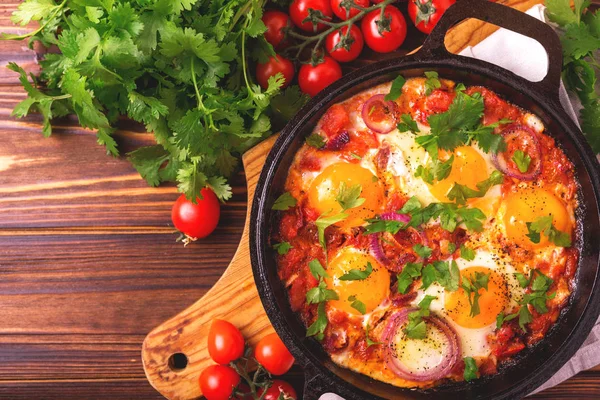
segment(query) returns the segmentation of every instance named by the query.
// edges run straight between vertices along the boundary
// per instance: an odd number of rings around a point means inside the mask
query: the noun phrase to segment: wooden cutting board
[[[145,373],[152,386],[168,399],[175,400],[197,399],[201,396],[198,380],[201,371],[213,363],[208,354],[206,339],[211,322],[215,317],[228,320],[240,329],[249,344],[253,345],[262,337],[274,331],[263,308],[255,286],[250,262],[248,228],[250,209],[256,184],[267,155],[277,138],[271,137],[253,148],[244,154],[243,161],[248,187],[248,210],[245,226],[239,246],[230,264],[218,282],[202,298],[179,314],[157,327],[147,335],[143,344],[142,357]],[[495,31],[496,27],[478,20],[466,20],[447,33],[446,46],[450,52],[456,53],[466,47],[475,45]],[[499,2],[523,11],[543,1],[540,0],[508,0]]]

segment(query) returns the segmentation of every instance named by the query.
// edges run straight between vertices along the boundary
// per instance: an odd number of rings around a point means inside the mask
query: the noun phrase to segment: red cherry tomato
[[[220,365],[213,365],[206,368],[200,375],[199,382],[201,391],[207,400],[228,400],[233,393],[235,388],[239,383],[241,379],[237,372],[231,367]]]
[[[344,7],[339,4],[344,0],[331,0],[330,5],[333,13],[339,18],[343,20],[346,20],[357,15],[361,11],[357,8],[352,7],[349,11]],[[370,0],[354,0],[354,3],[359,6],[366,8],[370,5]]]
[[[406,22],[402,14],[395,6],[385,6],[384,17],[389,20],[389,30],[383,30],[380,34],[378,23],[380,19],[380,10],[375,10],[370,12],[362,19],[361,28],[366,44],[373,50],[377,52],[384,53],[392,52],[402,45],[406,36],[407,29]]]
[[[431,33],[431,32],[447,8],[454,4],[456,0],[409,0],[408,5],[408,12],[409,16],[417,28],[421,31],[427,34]],[[419,21],[417,24],[417,17]]]
[[[218,223],[220,215],[220,204],[214,192],[209,188],[205,188],[200,191],[203,199],[197,198],[197,204],[194,204],[190,201],[186,199],[185,195],[181,195],[176,201],[173,206],[171,215],[173,223],[176,229],[188,236],[196,239],[205,237],[214,231]]]
[[[320,32],[328,27],[322,23],[317,24],[316,30],[311,22],[301,22],[310,15],[308,9],[312,9],[316,11],[320,11],[325,17],[331,19],[333,15],[329,1],[330,0],[294,0],[289,7],[289,14],[294,24],[299,28],[307,32]]]
[[[264,34],[265,39],[275,48],[278,49],[284,47],[285,32],[281,30],[291,25],[291,21],[289,16],[283,12],[274,10],[269,10],[264,13],[262,19],[263,22],[267,28],[267,30]]]
[[[371,3],[378,4],[379,4],[383,2],[385,0],[370,0],[373,2]]]
[[[332,58],[328,56],[324,56],[324,61],[320,64],[313,66],[310,64],[304,64],[299,71],[299,85],[301,90],[311,96],[314,96],[323,89],[342,77],[342,71],[340,65]]]
[[[331,57],[340,62],[348,62],[357,58],[360,54],[364,45],[364,41],[360,29],[353,24],[350,29],[350,35],[349,40],[351,43],[348,51],[344,47],[340,47],[334,50],[336,46],[348,31],[348,27],[346,26],[339,30],[333,32],[327,36],[325,44],[327,50]]]
[[[295,360],[276,333],[273,333],[262,338],[255,347],[255,358],[267,371],[274,375],[281,375],[287,372],[292,366]]]
[[[234,325],[227,321],[216,319],[212,323],[209,331],[208,340],[208,350],[212,359],[219,364],[227,364],[241,357],[244,352],[244,339],[241,333]]]
[[[275,76],[276,74],[281,72],[285,80],[282,88],[288,87],[295,75],[294,66],[292,62],[281,55],[274,56],[276,57],[271,56],[267,62],[263,64],[258,63],[256,69],[256,78],[261,87],[265,89],[268,87],[268,80],[271,76]]]
[[[282,380],[275,379],[270,387],[267,389],[263,399],[266,400],[278,400],[280,395],[283,394],[286,400],[291,399],[295,400],[298,398],[296,392],[292,386],[288,383]],[[259,397],[262,396],[264,389],[259,389],[258,393]]]

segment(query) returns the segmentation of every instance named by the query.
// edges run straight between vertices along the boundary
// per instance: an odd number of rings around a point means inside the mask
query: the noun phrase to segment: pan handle
[[[562,63],[562,48],[558,36],[550,26],[539,20],[515,9],[485,0],[457,0],[455,4],[448,8],[424,43],[421,49],[415,55],[418,59],[427,60],[434,60],[442,58],[462,57],[448,52],[444,43],[445,36],[449,29],[458,23],[468,18],[476,18],[485,22],[489,22],[499,26],[521,34],[533,39],[540,43],[546,51],[548,58],[548,68],[546,76],[540,82],[532,82],[532,84],[545,93],[557,98],[560,82]]]

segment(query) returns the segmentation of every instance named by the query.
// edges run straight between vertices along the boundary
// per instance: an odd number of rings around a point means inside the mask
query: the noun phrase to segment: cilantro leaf
[[[323,213],[315,222],[318,229],[318,236],[320,244],[327,254],[326,250],[325,233],[325,229],[330,226],[347,218],[348,214],[342,213],[337,214],[329,216],[324,215],[329,213]]]
[[[322,279],[316,287],[309,289],[306,294],[306,298],[307,304],[315,304],[325,302],[331,300],[337,300],[340,298],[334,290],[328,289],[326,284]]]
[[[297,202],[297,201],[289,192],[285,192],[277,198],[274,203],[272,207],[273,210],[278,210],[283,211],[296,206]]]
[[[319,303],[317,310],[317,317],[315,321],[308,327],[306,337],[315,336],[317,340],[322,340],[324,336],[324,332],[328,324],[328,321],[325,308],[325,302],[321,302],[323,303]]]
[[[388,233],[396,234],[403,226],[402,222],[394,220],[384,220],[376,218],[372,219],[367,219],[368,225],[365,226],[365,230],[364,234],[366,235],[374,233],[383,232],[390,232]]]
[[[505,321],[509,321],[519,316],[519,313],[516,313],[507,315],[503,312],[500,312],[502,313],[499,313],[496,319],[496,327],[498,330],[502,326]]]
[[[548,16],[550,20],[557,23],[561,25],[567,25],[573,23],[579,23],[580,19],[580,12],[576,12],[572,10],[570,6],[568,1],[562,0],[546,0],[546,11]],[[580,8],[584,0],[576,0],[575,3],[580,3]]]
[[[360,196],[362,192],[362,187],[359,183],[350,187],[346,186],[345,182],[341,182],[336,199],[336,200],[341,207],[343,211],[353,208],[358,207],[365,202],[365,198],[361,198]]]
[[[402,75],[398,75],[393,81],[390,88],[390,92],[389,93],[385,95],[384,100],[387,101],[393,101],[399,98],[402,93],[402,88],[404,85],[406,81],[404,77]]]
[[[438,76],[438,73],[434,71],[427,71],[423,74],[426,76],[425,86],[426,90],[425,93],[428,97],[435,89],[439,89],[441,87],[441,83]]]
[[[417,278],[421,276],[421,272],[423,268],[423,263],[407,263],[404,267],[400,274],[397,275],[397,287],[398,293],[405,294],[408,288],[413,282]]]
[[[329,278],[330,277],[327,273],[324,268],[321,264],[318,259],[313,259],[313,260],[309,262],[309,268],[312,275],[317,279],[325,278]]]
[[[366,306],[364,303],[357,299],[355,295],[352,295],[348,297],[348,301],[352,302],[351,303],[351,307],[355,309],[361,313],[362,315],[366,314]]]
[[[365,270],[351,269],[346,273],[339,277],[339,280],[344,281],[364,280],[368,278],[371,274],[373,270],[373,268],[370,262],[367,263]]]
[[[306,143],[310,146],[319,149],[323,148],[325,145],[325,141],[323,137],[321,135],[313,133],[314,134],[312,134],[306,138]]]
[[[479,300],[480,296],[480,290],[483,289],[488,290],[488,283],[490,275],[491,274],[487,273],[475,272],[474,276],[468,277],[463,277],[463,280],[461,286],[467,296],[470,307],[470,316],[474,317],[480,314]]]
[[[412,117],[410,114],[402,114],[400,118],[401,122],[397,123],[397,128],[399,132],[405,132],[409,131],[415,133],[420,133],[417,123]]]
[[[425,322],[422,318],[429,316],[430,314],[429,308],[432,301],[438,298],[435,296],[425,295],[423,299],[418,304],[420,310],[412,312],[408,314],[408,323],[404,330],[406,336],[412,339],[425,339],[427,331]]]
[[[365,335],[367,346],[368,347],[375,345],[378,345],[383,343],[381,342],[376,342],[370,339],[369,334],[370,326],[368,322],[365,328]]]
[[[431,257],[432,253],[433,250],[427,246],[423,246],[422,244],[414,244],[413,249],[418,256],[425,259]]]
[[[463,375],[464,379],[468,382],[472,380],[477,378],[478,370],[478,368],[475,360],[471,357],[465,357],[463,358],[465,365],[465,367]]]
[[[465,204],[467,199],[484,197],[490,188],[495,185],[502,184],[504,180],[504,175],[495,169],[487,179],[476,184],[477,190],[472,189],[464,185],[456,183],[454,184],[447,194],[447,198],[460,204]]]
[[[454,159],[454,154],[448,160],[444,161],[437,159],[432,160],[427,166],[419,165],[414,175],[416,177],[420,177],[426,182],[432,186],[435,180],[439,181],[447,178],[451,171],[452,166]]]
[[[285,242],[284,240],[284,242],[273,244],[273,249],[277,251],[279,255],[284,255],[288,253],[288,252],[292,247],[289,242]]]
[[[474,250],[470,248],[463,244],[460,248],[461,255],[461,259],[462,258],[468,261],[471,261],[475,259],[475,254]]]
[[[169,153],[160,145],[156,145],[152,146],[148,146],[139,148],[136,150],[128,153],[128,159],[140,174],[147,182],[150,186],[156,186],[160,184],[162,180],[160,174],[160,170],[165,161],[169,160]]]
[[[527,154],[520,150],[516,150],[513,154],[512,160],[514,161],[518,168],[521,173],[526,173],[529,168],[530,163],[531,161],[531,157]]]
[[[570,247],[572,243],[569,233],[560,231],[552,224],[553,219],[552,215],[538,217],[535,221],[526,223],[528,231],[527,235],[533,243],[539,243],[541,239],[541,234],[543,234],[547,237],[549,241],[560,247]]]

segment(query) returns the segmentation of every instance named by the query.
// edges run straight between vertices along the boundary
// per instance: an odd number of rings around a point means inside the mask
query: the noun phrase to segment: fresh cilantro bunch
[[[596,74],[600,69],[599,59],[600,53],[600,15],[597,10],[594,14],[587,9],[590,4],[590,0],[574,0],[574,11],[570,6],[570,0],[546,0],[547,14],[550,20],[558,24],[562,30],[561,41],[563,49],[563,79],[568,89],[577,95],[583,106],[580,114],[582,125],[582,130],[596,153],[600,153],[600,100],[598,95]]]
[[[267,90],[263,90],[249,77],[248,58],[260,59],[275,52],[262,36],[266,28],[261,19],[265,0],[69,0],[25,0],[11,18],[15,24],[25,25],[38,20],[39,28],[26,35],[3,35],[3,39],[28,40],[30,46],[37,41],[48,47],[56,46],[60,52],[46,54],[41,62],[40,78],[28,77],[23,69],[12,62],[8,67],[20,74],[20,80],[29,96],[15,107],[13,115],[23,117],[33,110],[42,114],[44,137],[52,134],[51,119],[69,114],[77,115],[80,125],[97,131],[98,142],[106,146],[108,154],[118,155],[117,144],[112,136],[119,118],[123,115],[141,123],[155,135],[157,145],[142,147],[128,154],[128,158],[147,183],[154,186],[166,181],[176,181],[181,192],[194,202],[203,187],[210,186],[221,200],[227,200],[232,194],[226,179],[236,170],[240,154],[272,133],[271,117],[282,114],[285,120],[305,102],[296,86],[280,94],[283,76],[271,77]]]

